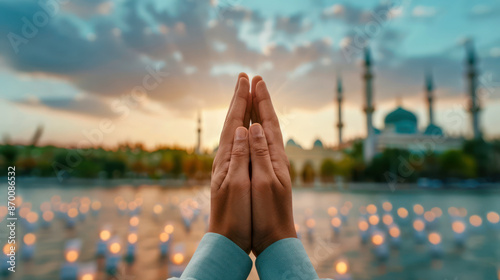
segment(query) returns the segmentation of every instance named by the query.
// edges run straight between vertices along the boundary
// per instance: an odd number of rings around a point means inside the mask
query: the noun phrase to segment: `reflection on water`
[[[500,192],[449,191],[341,192],[305,190],[295,190],[294,195],[294,212],[297,231],[320,277],[343,279],[498,279],[500,271],[500,225],[498,218]],[[18,249],[18,257],[27,258],[32,254],[31,260],[18,261],[17,270],[9,279],[59,279],[62,270],[72,265],[68,258],[74,258],[79,270],[79,279],[114,279],[107,274],[114,273],[116,279],[163,279],[181,272],[190,259],[207,228],[209,201],[208,187],[165,188],[152,185],[137,187],[124,186],[109,188],[74,186],[37,188],[19,187],[18,192],[24,201],[18,212],[23,218],[17,231],[18,242],[24,242],[23,248]],[[5,219],[2,223],[1,240],[3,246],[7,234]],[[253,271],[248,279],[258,279],[257,274]],[[78,255],[67,255],[72,250],[76,250]]]

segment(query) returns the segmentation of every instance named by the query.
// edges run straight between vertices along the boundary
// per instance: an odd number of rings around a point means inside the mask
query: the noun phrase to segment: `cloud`
[[[417,6],[413,8],[412,12],[412,16],[416,18],[431,18],[437,15],[437,10],[435,7],[421,6]]]

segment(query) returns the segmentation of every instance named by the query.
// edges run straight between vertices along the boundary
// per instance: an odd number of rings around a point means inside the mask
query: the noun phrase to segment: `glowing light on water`
[[[434,213],[435,212],[430,211],[426,211],[424,214],[424,216],[425,220],[429,222],[433,222],[435,220],[436,216]]]
[[[44,221],[48,222],[52,221],[54,217],[54,213],[52,211],[48,210],[46,211],[42,214],[42,217]]]
[[[36,237],[33,233],[29,233],[27,234],[23,237],[23,241],[26,245],[30,246],[28,245],[33,245],[36,241]]]
[[[389,202],[384,202],[382,206],[383,209],[388,212],[392,211],[393,207],[391,203]]]
[[[348,269],[348,264],[344,261],[340,261],[336,263],[335,268],[337,273],[341,275],[343,275],[347,273]]]
[[[160,241],[164,243],[168,241],[169,239],[170,238],[168,233],[164,232],[163,231],[160,235]]]
[[[405,219],[403,218],[407,218],[408,214],[408,209],[407,211],[404,207],[400,207],[397,211],[399,217]]]
[[[117,242],[113,242],[109,247],[110,252],[113,254],[117,254],[119,253],[121,249],[121,245]]]
[[[425,224],[422,220],[418,219],[413,222],[413,226],[416,231],[420,231],[419,232],[424,230],[425,228]]]
[[[78,259],[79,255],[78,251],[74,250],[70,250],[66,252],[66,256],[65,257],[67,261],[67,262],[72,263],[76,261]]]
[[[347,216],[348,215],[350,210],[347,206],[343,206],[342,208],[341,206],[340,212],[343,216]]]
[[[6,244],[5,244],[3,248],[3,252],[6,256],[7,255],[11,252],[11,247],[17,248],[14,246],[16,245]]]
[[[137,242],[138,238],[137,234],[133,233],[131,233],[129,234],[127,239],[130,244],[135,244]]]
[[[365,221],[363,220],[359,222],[358,225],[359,230],[363,231],[367,231],[369,227],[369,224]]]
[[[331,224],[332,226],[337,228],[341,226],[342,224],[342,222],[340,218],[336,217],[335,217],[331,220]]]
[[[153,212],[158,215],[162,213],[163,209],[163,208],[160,204],[156,204],[153,208]]]
[[[29,212],[26,216],[26,220],[30,223],[34,223],[38,221],[38,217],[39,217],[37,213],[35,212]]]
[[[453,231],[459,234],[464,232],[466,228],[465,224],[463,222],[459,221],[456,221],[452,223],[452,227]]]
[[[385,214],[383,217],[383,223],[387,225],[391,225],[393,222],[393,217],[389,214]]]
[[[389,234],[394,238],[398,238],[400,235],[400,229],[398,227],[394,226],[389,229]]]
[[[462,207],[461,206],[458,210],[458,215],[461,217],[466,217],[468,212],[467,212],[466,208]]]
[[[110,239],[111,235],[111,234],[109,230],[102,230],[99,235],[101,240],[104,241],[106,241]]]
[[[177,265],[179,265],[183,263],[184,259],[184,255],[181,253],[175,253],[172,258],[172,262]]]
[[[433,232],[429,234],[428,237],[429,242],[434,245],[439,245],[437,244],[441,243],[441,235],[440,237],[439,233]]]
[[[94,276],[91,274],[84,274],[81,279],[82,280],[94,280]]]
[[[47,201],[45,202],[43,202],[40,206],[40,210],[43,212],[51,210],[51,203]]]
[[[366,207],[366,211],[370,214],[372,215],[376,214],[377,210],[377,208],[374,204],[370,204]]]
[[[442,210],[438,207],[434,207],[430,210],[435,214],[435,216],[438,218],[442,216]]]
[[[450,216],[459,216],[459,212],[457,208],[452,206],[453,207],[449,207],[448,210],[448,212]]]
[[[78,210],[75,208],[70,208],[68,211],[68,217],[73,218],[77,217],[78,215]]]
[[[422,215],[424,213],[424,209],[422,205],[418,204],[416,204],[413,206],[413,210],[416,215]]]
[[[329,207],[328,209],[328,213],[330,216],[334,216],[337,215],[338,211],[336,207]]]
[[[378,216],[376,215],[371,215],[369,218],[369,223],[374,226],[377,225],[378,225],[378,224],[380,220]]]
[[[172,234],[174,231],[174,226],[171,224],[167,224],[164,228],[164,232],[166,232],[168,234]]]
[[[487,218],[490,223],[495,224],[499,223],[500,222],[500,218],[499,214],[493,211],[492,211],[488,213],[487,214]]]
[[[376,233],[378,234],[373,235],[372,238],[372,243],[377,246],[381,245],[384,241],[384,237],[380,234]]]
[[[137,227],[139,223],[139,218],[136,216],[134,216],[130,218],[129,222],[130,226],[135,227]]]
[[[102,206],[100,201],[96,201],[92,202],[91,206],[92,210],[96,211],[99,210],[100,210],[101,206]]]
[[[480,216],[476,215],[473,215],[469,217],[469,221],[472,226],[477,227],[481,226],[482,224],[482,218]]]

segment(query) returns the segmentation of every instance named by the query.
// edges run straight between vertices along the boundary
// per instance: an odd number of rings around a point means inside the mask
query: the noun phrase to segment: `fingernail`
[[[250,128],[250,133],[251,133],[253,137],[262,137],[263,135],[263,131],[261,125],[257,124],[256,125],[252,125]]]
[[[239,140],[245,139],[247,136],[247,131],[246,129],[242,127],[238,127],[236,130],[235,135],[236,133],[236,139]]]

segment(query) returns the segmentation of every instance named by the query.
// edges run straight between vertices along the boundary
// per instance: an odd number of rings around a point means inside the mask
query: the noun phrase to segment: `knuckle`
[[[267,147],[263,146],[258,146],[253,149],[254,154],[259,157],[265,157],[269,155],[269,151]]]
[[[238,145],[234,146],[231,153],[231,157],[236,157],[241,158],[239,157],[244,157],[248,156],[248,152],[247,148],[242,145]]]

